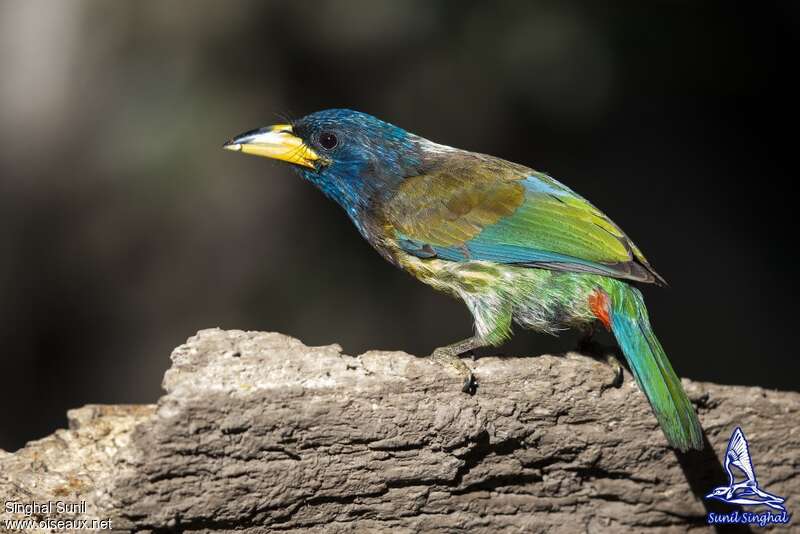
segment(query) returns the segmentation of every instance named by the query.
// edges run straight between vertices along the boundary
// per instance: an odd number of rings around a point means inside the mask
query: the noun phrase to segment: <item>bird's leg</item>
[[[595,329],[594,323],[590,323],[581,328],[582,334],[578,342],[578,351],[593,357],[602,361],[612,369],[613,375],[612,379],[608,382],[603,384],[602,389],[604,390],[612,387],[619,388],[623,382],[623,367],[614,350],[593,340]]]
[[[579,326],[579,330],[581,335],[578,341],[577,350],[582,353],[592,353],[595,348],[596,343],[592,340],[595,332],[595,324],[593,322]]]
[[[475,394],[478,384],[470,368],[460,359],[460,355],[483,346],[483,343],[476,337],[471,337],[456,343],[435,349],[431,356],[434,362],[440,365],[454,369],[464,378],[464,383],[461,390],[470,394]]]
[[[604,355],[603,360],[612,370],[613,374],[611,381],[605,383],[603,389],[607,389],[611,387],[618,388],[622,385],[624,376],[623,371],[623,367],[620,361],[613,352],[609,352]]]

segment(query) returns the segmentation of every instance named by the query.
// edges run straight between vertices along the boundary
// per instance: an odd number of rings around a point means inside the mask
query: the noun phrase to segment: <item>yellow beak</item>
[[[223,149],[285,161],[294,164],[311,168],[315,168],[315,162],[321,158],[299,138],[293,134],[291,124],[279,124],[272,126],[250,131],[235,137],[224,144]]]

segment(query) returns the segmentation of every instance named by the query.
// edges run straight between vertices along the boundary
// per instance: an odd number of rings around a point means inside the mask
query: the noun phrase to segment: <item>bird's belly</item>
[[[588,296],[600,286],[602,277],[596,275],[562,272],[481,261],[465,262],[452,262],[436,259],[421,259],[412,256],[401,261],[401,266],[423,282],[439,290],[447,292],[464,300],[475,318],[477,332],[490,331],[498,321],[507,318],[526,328],[549,333],[593,321],[595,317],[588,304]]]

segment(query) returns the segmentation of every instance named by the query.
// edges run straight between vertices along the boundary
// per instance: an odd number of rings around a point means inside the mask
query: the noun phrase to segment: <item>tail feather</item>
[[[612,298],[611,328],[633,372],[635,379],[647,397],[665,435],[672,446],[682,451],[702,448],[702,430],[696,414],[660,343],[651,328],[646,308],[640,292],[627,284],[620,283],[615,288]]]

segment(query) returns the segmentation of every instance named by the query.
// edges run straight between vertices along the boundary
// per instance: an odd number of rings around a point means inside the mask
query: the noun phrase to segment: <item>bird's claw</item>
[[[442,347],[434,351],[431,356],[432,360],[443,367],[455,370],[459,375],[465,377],[461,389],[462,391],[471,395],[475,394],[478,386],[478,382],[475,377],[472,371],[460,357],[458,353],[452,350],[448,347]]]
[[[622,365],[616,356],[612,354],[607,354],[604,358],[604,362],[612,369],[613,375],[612,379],[610,381],[603,384],[602,389],[603,390],[611,388],[619,388],[622,386],[624,375]]]
[[[613,376],[610,381],[604,382],[601,386],[601,391],[612,388],[617,388],[621,387],[624,377],[623,366],[612,349],[597,342],[588,335],[579,340],[578,351],[593,358],[601,361],[607,365],[613,372]]]
[[[470,395],[474,395],[477,391],[479,384],[473,373],[470,371],[465,379],[462,387],[462,391]]]

